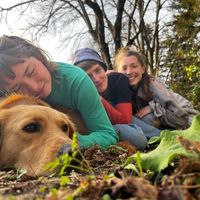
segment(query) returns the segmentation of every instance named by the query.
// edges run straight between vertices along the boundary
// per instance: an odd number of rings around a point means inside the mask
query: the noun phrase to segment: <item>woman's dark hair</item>
[[[115,60],[114,67],[116,71],[120,71],[121,65],[120,67],[121,60],[123,57],[127,57],[132,56],[136,57],[139,62],[143,67],[144,68],[144,72],[142,76],[142,78],[139,84],[141,87],[145,96],[145,100],[150,99],[152,98],[152,94],[149,89],[150,80],[153,79],[153,76],[149,75],[148,72],[148,67],[146,59],[146,57],[141,53],[131,49],[130,47],[124,47],[120,49],[119,49],[116,55],[115,56]]]

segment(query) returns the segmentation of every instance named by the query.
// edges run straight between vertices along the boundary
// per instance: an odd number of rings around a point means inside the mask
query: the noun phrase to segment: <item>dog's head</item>
[[[25,168],[28,175],[35,176],[45,175],[49,173],[44,171],[45,165],[55,159],[61,151],[67,151],[63,147],[69,148],[71,141],[71,137],[75,130],[73,123],[70,120],[67,115],[49,107],[46,103],[36,98],[19,95],[13,95],[0,102],[0,168],[16,167],[17,168]]]

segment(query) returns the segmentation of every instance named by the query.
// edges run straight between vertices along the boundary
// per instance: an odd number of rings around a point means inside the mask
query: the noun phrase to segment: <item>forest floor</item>
[[[100,200],[123,199],[142,200],[146,199],[157,200],[200,200],[200,160],[190,160],[186,158],[177,159],[173,166],[171,166],[159,173],[155,173],[147,171],[136,170],[132,169],[126,169],[123,165],[130,155],[135,153],[135,149],[128,145],[122,146],[114,146],[106,150],[102,150],[95,146],[83,152],[88,168],[90,168],[87,173],[81,170],[81,166],[78,170],[68,170],[66,176],[58,176],[34,178],[28,177],[27,175],[15,170],[0,171],[0,200],[16,200],[20,199],[25,200],[65,200],[75,199],[86,200]]]

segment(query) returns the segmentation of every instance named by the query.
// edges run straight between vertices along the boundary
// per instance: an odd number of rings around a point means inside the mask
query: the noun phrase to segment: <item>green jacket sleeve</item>
[[[101,102],[100,98],[96,89],[92,82],[88,76],[86,76],[80,80],[80,84],[76,87],[76,93],[77,105],[76,105],[82,116],[84,121],[86,124],[89,131],[88,135],[84,135],[78,134],[78,138],[79,142],[81,148],[87,148],[95,144],[97,144],[102,148],[106,148],[113,144],[116,144],[118,141],[118,137],[114,130],[103,106]]]
[[[78,138],[79,144],[81,148],[86,148],[90,147],[95,144],[99,145],[102,148],[106,148],[118,142],[118,137],[114,130],[103,106],[96,88],[91,80],[83,70],[78,67],[69,64],[63,63],[57,63],[57,72],[58,80],[53,78],[52,85],[52,89],[51,93],[45,100],[51,105],[55,105],[67,108],[74,109],[79,111],[87,127],[88,131],[88,135],[81,135],[81,133],[78,133]]]

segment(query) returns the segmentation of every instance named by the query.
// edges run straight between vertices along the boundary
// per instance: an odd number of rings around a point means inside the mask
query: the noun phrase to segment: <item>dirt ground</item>
[[[69,170],[64,177],[55,176],[53,177],[47,177],[31,178],[22,173],[15,170],[0,171],[0,200],[16,200],[20,199],[27,200],[38,200],[42,199],[49,200],[68,200],[72,199],[89,200],[129,199],[136,200],[142,200],[146,199],[157,200],[200,200],[200,161],[192,161],[185,158],[178,159],[175,164],[175,166],[171,166],[163,171],[162,173],[152,173],[147,171],[139,173],[132,169],[126,169],[122,166],[129,155],[135,153],[135,149],[130,147],[122,148],[121,146],[118,148],[114,147],[107,150],[101,150],[96,146],[95,146],[83,152],[91,172],[88,174],[81,170]]]

